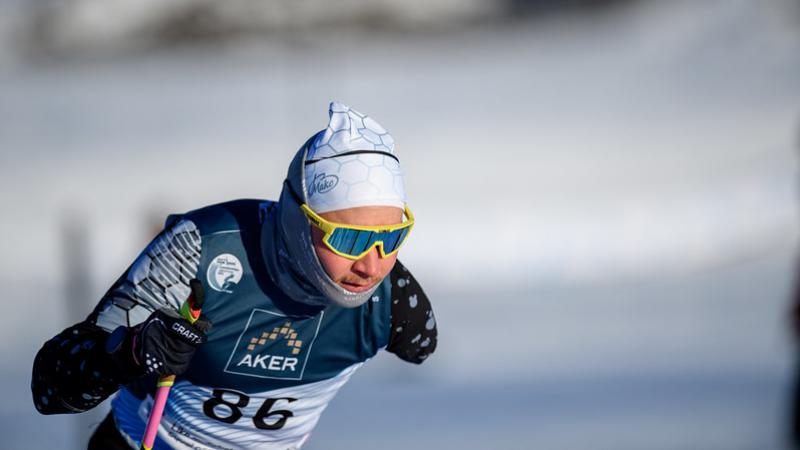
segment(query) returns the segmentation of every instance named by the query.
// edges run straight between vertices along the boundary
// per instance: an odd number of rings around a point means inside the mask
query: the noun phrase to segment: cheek
[[[397,254],[390,257],[379,259],[380,263],[381,271],[380,278],[383,278],[390,273],[394,266],[397,260]]]

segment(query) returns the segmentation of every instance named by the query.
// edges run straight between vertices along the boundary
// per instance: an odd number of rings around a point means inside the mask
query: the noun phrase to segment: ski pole
[[[171,386],[174,385],[175,375],[168,375],[159,378],[153,404],[142,441],[140,450],[152,450],[158,429]],[[204,295],[201,283],[197,278],[190,280],[191,295],[182,305],[180,311],[181,316],[193,324],[199,319],[204,300]]]

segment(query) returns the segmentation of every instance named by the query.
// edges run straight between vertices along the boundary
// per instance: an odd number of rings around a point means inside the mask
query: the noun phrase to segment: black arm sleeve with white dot
[[[109,290],[86,320],[68,328],[45,343],[34,359],[31,387],[34,404],[41,414],[77,413],[91,409],[118,390],[119,386],[132,381],[144,373],[135,363],[129,350],[117,352],[114,356],[107,354],[105,347],[106,341],[111,332],[119,326],[132,327],[144,321],[154,311],[162,307],[171,307],[177,309],[190,292],[189,280],[195,277],[200,256],[200,234],[192,222],[184,220],[171,225],[156,237]],[[130,332],[122,346],[130,350]]]
[[[126,366],[114,360],[104,349],[108,333],[87,320],[66,329],[45,343],[34,359],[31,387],[34,403],[38,411],[43,414],[79,413],[93,408],[118,389],[120,385],[131,380],[131,372],[122,369]]]
[[[392,303],[391,310],[391,332],[387,351],[395,354],[402,359],[409,362],[420,364],[435,350],[437,343],[437,329],[436,322],[430,302],[420,286],[405,266],[398,261],[390,274]]]

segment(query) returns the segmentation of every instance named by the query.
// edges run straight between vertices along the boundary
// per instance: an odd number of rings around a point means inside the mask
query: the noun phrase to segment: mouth
[[[344,288],[349,291],[354,292],[363,292],[370,289],[374,283],[357,283],[345,281],[341,281],[339,284]]]

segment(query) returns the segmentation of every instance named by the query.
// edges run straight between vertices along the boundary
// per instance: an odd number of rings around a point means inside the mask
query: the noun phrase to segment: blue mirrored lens
[[[402,243],[408,233],[409,227],[402,229],[389,232],[379,233],[369,231],[344,228],[336,228],[327,242],[338,252],[353,256],[357,256],[374,246],[379,240],[383,242],[384,253],[390,253],[397,249]]]
[[[332,233],[328,241],[329,245],[341,253],[349,254],[358,236],[361,232],[359,230],[355,230],[343,228],[337,228]]]
[[[406,228],[401,230],[396,230],[392,232],[386,233],[382,233],[382,238],[383,243],[384,253],[390,253],[397,249],[402,242],[406,233],[408,229]]]
[[[358,255],[370,248],[370,247],[374,242],[371,238],[376,234],[368,231],[358,231],[354,242],[349,250],[344,252],[351,255]]]
[[[384,240],[384,253],[390,253],[396,250],[404,241],[411,227],[407,227],[396,231],[392,233],[395,238],[394,242],[391,246]]]

